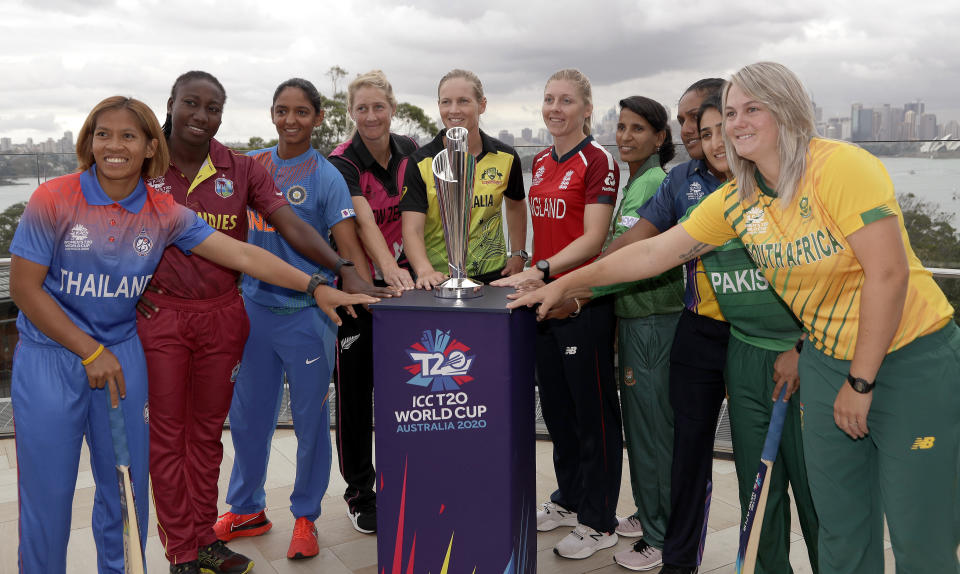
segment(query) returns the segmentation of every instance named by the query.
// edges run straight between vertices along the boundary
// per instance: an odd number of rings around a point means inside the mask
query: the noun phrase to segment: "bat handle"
[[[789,401],[784,401],[786,390],[786,385],[784,385],[778,398],[774,405],[770,421],[761,456],[761,460],[774,461],[780,444],[786,415],[789,405]]]
[[[122,402],[118,402],[118,406],[114,408],[110,404],[110,394],[105,392],[108,403],[109,415],[109,419],[113,444],[117,465],[130,466],[130,461],[125,424],[123,416]]]

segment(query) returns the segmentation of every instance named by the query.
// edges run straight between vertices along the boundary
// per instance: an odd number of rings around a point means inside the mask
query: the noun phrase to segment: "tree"
[[[26,202],[20,202],[7,207],[0,215],[0,256],[5,257],[10,257],[9,247],[20,219],[26,206]]]
[[[911,193],[898,195],[899,201],[912,248],[923,264],[928,267],[934,267],[960,269],[960,236],[952,223],[953,215],[942,211],[939,205],[923,200]],[[938,278],[936,281],[956,310],[960,310],[960,278]]]
[[[435,122],[428,118],[423,109],[410,103],[402,102],[398,104],[396,113],[394,117],[393,130],[398,133],[410,136],[416,139],[420,137],[433,137],[439,130]]]

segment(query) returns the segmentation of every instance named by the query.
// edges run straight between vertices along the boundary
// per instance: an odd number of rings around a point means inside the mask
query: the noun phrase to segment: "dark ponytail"
[[[643,96],[631,96],[620,100],[619,105],[643,117],[650,125],[655,133],[664,132],[665,136],[663,142],[657,151],[662,169],[675,157],[676,152],[672,140],[672,132],[668,122],[668,118],[666,110],[663,106],[654,100]]]
[[[185,83],[190,81],[199,79],[208,81],[215,85],[220,91],[223,97],[224,103],[226,100],[226,92],[222,85],[215,76],[207,72],[193,70],[195,71],[189,71],[179,76],[175,81],[171,89],[170,99],[175,101],[177,89]],[[164,122],[162,128],[165,138],[169,139],[172,129],[172,120],[170,112],[168,111]]]

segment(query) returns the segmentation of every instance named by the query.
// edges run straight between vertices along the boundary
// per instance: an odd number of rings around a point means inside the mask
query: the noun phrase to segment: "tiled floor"
[[[346,507],[341,496],[345,485],[334,465],[321,519],[317,522],[321,547],[321,554],[314,559],[294,562],[286,559],[285,555],[294,521],[287,510],[289,494],[294,480],[296,440],[290,430],[278,430],[274,438],[266,485],[268,512],[275,528],[262,537],[233,541],[230,546],[255,560],[257,574],[308,572],[328,574],[376,574],[376,537],[355,532],[345,514]],[[734,467],[731,461],[716,460],[714,464],[714,486],[707,543],[700,574],[733,574],[738,541],[739,508]],[[0,445],[0,574],[16,573],[17,525],[16,459],[14,440],[1,440]],[[93,494],[93,482],[85,453],[82,457],[76,492],[67,571],[72,574],[95,572],[96,559],[90,523]],[[567,532],[559,530],[538,535],[538,573],[586,573],[624,574],[628,571],[612,563],[612,553],[629,547],[630,541],[622,538],[616,547],[598,553],[589,559],[575,561],[562,559],[552,554],[552,547]],[[549,442],[537,441],[538,498],[545,501],[556,486],[552,468],[551,447]],[[155,574],[166,572],[167,567],[152,515],[147,548],[148,569]],[[799,527],[794,519],[791,558],[795,574],[811,572]],[[225,492],[233,455],[229,433],[224,433],[225,457],[221,470],[221,493]],[[633,511],[628,475],[623,475],[619,511],[625,515]],[[892,554],[888,543],[886,573],[894,573]]]

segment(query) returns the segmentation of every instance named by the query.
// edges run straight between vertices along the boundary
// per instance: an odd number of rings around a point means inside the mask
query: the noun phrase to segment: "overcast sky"
[[[220,79],[229,94],[219,139],[229,141],[275,137],[268,110],[274,87],[291,76],[306,77],[327,95],[332,87],[325,71],[337,64],[353,75],[376,67],[385,71],[401,100],[418,104],[437,120],[436,89],[439,78],[454,66],[474,70],[483,81],[489,103],[481,125],[489,132],[543,127],[539,106],[546,77],[561,67],[578,67],[591,78],[597,112],[613,107],[620,98],[634,94],[647,95],[673,108],[684,87],[704,76],[725,77],[741,66],[759,60],[777,60],[797,72],[827,116],[849,115],[850,103],[901,105],[919,98],[941,119],[960,119],[960,1],[812,0],[771,2],[731,0],[709,2],[676,0],[486,0],[481,3],[445,0],[332,0],[299,2],[287,0],[0,0],[0,136],[37,141],[78,130],[89,108],[105,97],[120,93],[145,100],[162,119],[171,84],[177,75],[192,68],[209,71]]]

